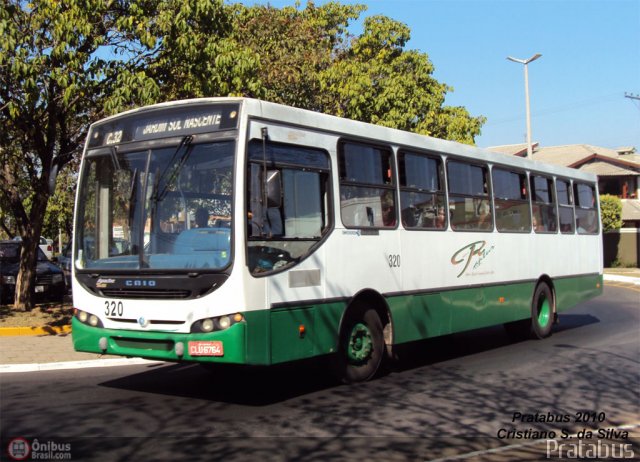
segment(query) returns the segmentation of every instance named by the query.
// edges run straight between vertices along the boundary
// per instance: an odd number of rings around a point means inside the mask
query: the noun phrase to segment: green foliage
[[[601,221],[602,219],[603,232],[611,231],[620,229],[623,225],[622,214],[622,204],[621,199],[616,196],[604,194],[600,196]]]
[[[43,231],[51,238],[60,223],[70,228],[71,181],[75,178],[71,170],[58,177],[57,189],[51,201],[48,184],[68,163],[77,161],[89,124],[108,115],[139,106],[178,98],[238,95],[249,96],[472,144],[485,118],[471,117],[463,107],[444,107],[445,94],[452,89],[433,78],[433,66],[426,54],[405,48],[411,35],[408,26],[381,15],[365,19],[363,32],[357,38],[348,34],[349,23],[358,19],[366,7],[329,2],[317,7],[310,1],[305,8],[231,5],[219,0],[40,0],[31,3],[21,0],[0,0],[0,227],[5,234],[20,234],[26,245],[35,248]],[[31,280],[21,272],[18,292],[26,294]],[[21,268],[27,270],[34,262],[35,249],[30,255]]]
[[[464,108],[444,106],[445,94],[453,89],[433,78],[434,68],[426,53],[404,49],[410,38],[410,30],[406,25],[383,16],[369,17],[365,19],[363,32],[357,37],[349,36],[347,30],[350,21],[357,20],[364,9],[363,5],[343,5],[331,2],[317,7],[311,2],[303,9],[292,7],[277,9],[268,6],[238,7],[234,31],[236,39],[246,47],[255,51],[260,58],[259,76],[264,88],[264,98],[268,100],[386,126],[472,144],[485,119],[481,117],[471,117]]]
[[[3,128],[0,132],[0,203],[11,212],[15,229],[22,237],[28,250],[21,264],[16,300],[19,307],[31,306],[30,293],[38,238],[41,234],[49,196],[49,179],[55,180],[55,173],[78,154],[89,123],[106,114],[104,109],[113,111],[157,100],[157,92],[140,71],[140,58],[146,49],[140,44],[147,38],[145,29],[140,27],[140,32],[119,29],[119,23],[129,18],[128,7],[130,2],[123,0],[41,0],[31,3],[19,0],[2,0],[0,11],[0,123]],[[106,60],[99,57],[105,47],[127,52],[127,60]]]
[[[146,72],[162,89],[162,99],[176,99],[213,96],[260,95],[260,84],[256,74],[258,63],[258,56],[252,51],[246,49],[231,38],[233,7],[225,6],[221,0],[166,0],[155,2],[157,6],[156,11],[148,19],[147,26],[149,33],[153,35],[157,44],[153,54],[148,57]]]

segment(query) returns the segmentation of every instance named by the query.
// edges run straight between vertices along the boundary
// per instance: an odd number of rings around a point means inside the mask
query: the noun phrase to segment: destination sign
[[[210,105],[190,106],[174,108],[158,109],[148,113],[143,112],[127,116],[101,124],[94,125],[90,134],[89,147],[95,147],[113,145],[128,142],[163,138],[168,137],[219,131],[237,128],[239,104]]]

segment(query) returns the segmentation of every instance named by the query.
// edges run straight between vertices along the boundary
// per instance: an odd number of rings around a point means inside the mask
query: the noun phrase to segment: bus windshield
[[[147,149],[121,153],[113,146],[89,151],[86,156],[79,195],[81,199],[77,226],[76,265],[77,269],[108,270],[164,269],[192,271],[205,270],[218,271],[230,264],[230,243],[233,172],[235,142],[223,141],[192,145],[190,136],[185,136],[177,146]]]

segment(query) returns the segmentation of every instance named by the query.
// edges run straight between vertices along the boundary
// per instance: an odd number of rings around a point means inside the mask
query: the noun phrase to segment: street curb
[[[49,363],[35,363],[13,364],[0,365],[0,374],[7,373],[16,373],[61,370],[79,369],[93,367],[110,367],[134,365],[154,365],[161,364],[161,361],[148,360],[140,358],[115,358],[113,359],[102,359],[74,361],[68,361]]]
[[[71,325],[66,325],[62,326],[54,326],[32,327],[10,327],[0,328],[0,337],[5,336],[29,336],[52,335],[68,334],[71,333]]]
[[[604,274],[604,279],[605,281],[616,282],[626,283],[636,285],[640,285],[640,278],[635,277],[618,275],[610,274]]]

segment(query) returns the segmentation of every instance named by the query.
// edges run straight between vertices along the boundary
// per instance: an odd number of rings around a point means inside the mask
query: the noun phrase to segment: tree
[[[121,3],[105,0],[66,1],[42,0],[33,4],[18,0],[3,0],[0,13],[0,119],[3,129],[0,133],[0,200],[10,209],[23,245],[15,302],[16,308],[30,308],[38,243],[49,198],[49,182],[55,182],[58,171],[76,155],[86,132],[87,125],[104,113],[98,108],[105,107],[108,100],[120,97],[125,89],[119,84],[124,81],[136,81],[135,64],[100,59],[96,54],[102,46],[118,47],[135,37],[130,31],[121,31],[121,23],[129,17]],[[143,79],[134,91],[137,103],[150,100],[158,90]]]
[[[601,219],[602,221],[603,232],[619,230],[623,225],[624,223],[622,219],[622,203],[620,197],[605,194],[600,196]]]
[[[44,217],[43,230],[42,235],[52,238],[55,242],[59,232],[64,233],[63,242],[67,242],[71,239],[73,224],[73,216],[79,159],[75,158],[61,170],[58,174],[54,193],[49,200],[46,213]]]
[[[40,0],[31,4],[21,0],[0,0],[0,125],[0,202],[3,217],[7,210],[12,219],[10,228],[3,222],[4,231],[17,231],[24,241],[16,290],[15,308],[30,308],[37,248],[50,195],[49,184],[55,182],[58,172],[78,154],[90,123],[113,113],[168,98],[252,93],[259,93],[259,83],[253,76],[256,58],[252,52],[246,53],[229,38],[229,14],[232,10],[220,0]]]
[[[260,56],[259,76],[265,88],[264,98],[268,100],[404,130],[472,144],[485,120],[483,117],[471,117],[465,108],[444,106],[445,95],[453,89],[433,78],[434,67],[426,54],[405,48],[410,38],[410,30],[406,25],[384,16],[369,17],[365,19],[363,32],[358,37],[350,37],[347,29],[350,21],[356,20],[365,8],[361,5],[342,5],[331,2],[317,7],[310,1],[305,8],[289,7],[277,9],[268,6],[238,7],[234,32],[237,40]]]

